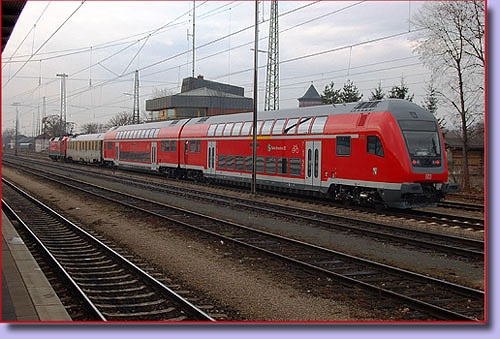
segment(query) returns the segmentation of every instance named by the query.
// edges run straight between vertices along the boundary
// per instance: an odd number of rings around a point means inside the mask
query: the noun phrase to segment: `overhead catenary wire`
[[[48,39],[45,40],[39,47],[21,67],[17,70],[13,76],[8,79],[6,83],[1,88],[5,88],[16,75],[20,72],[33,56],[37,54],[52,38],[69,20],[78,10],[82,7],[86,0],[83,0],[80,4],[56,30],[50,35]]]

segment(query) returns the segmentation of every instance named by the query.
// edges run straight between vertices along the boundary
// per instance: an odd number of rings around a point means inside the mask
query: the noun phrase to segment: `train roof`
[[[257,116],[258,120],[294,118],[312,116],[354,114],[377,112],[385,111],[389,112],[394,116],[396,120],[415,119],[411,112],[416,113],[418,120],[435,120],[434,116],[430,112],[415,104],[406,100],[398,99],[386,99],[386,100],[330,105],[323,105],[298,108],[283,109],[274,111],[260,111]],[[197,118],[192,119],[185,125],[202,124],[212,124],[232,122],[252,121],[253,117],[253,112],[243,113]]]
[[[103,140],[104,138],[105,133],[100,133],[96,134],[89,134],[79,135],[71,138],[71,141],[79,141],[98,140]]]

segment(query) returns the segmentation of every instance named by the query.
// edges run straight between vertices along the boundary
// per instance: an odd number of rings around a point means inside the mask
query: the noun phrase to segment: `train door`
[[[119,161],[120,159],[119,154],[120,156],[119,147],[119,143],[117,142],[115,142],[115,165],[119,165]]]
[[[317,187],[321,186],[321,149],[322,141],[306,141],[305,168],[305,184],[313,187]]]
[[[151,168],[152,170],[156,170],[157,168],[157,144],[156,142],[152,142],[151,147]]]
[[[214,141],[208,141],[207,144],[207,173],[210,174],[215,174],[215,164],[216,154],[215,156],[216,150],[216,142]]]

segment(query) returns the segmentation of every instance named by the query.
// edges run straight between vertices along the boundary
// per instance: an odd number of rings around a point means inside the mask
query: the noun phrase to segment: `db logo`
[[[297,153],[299,152],[299,148],[298,145],[294,145],[292,148],[292,153]]]
[[[432,174],[425,174],[425,179],[428,180],[432,179]]]

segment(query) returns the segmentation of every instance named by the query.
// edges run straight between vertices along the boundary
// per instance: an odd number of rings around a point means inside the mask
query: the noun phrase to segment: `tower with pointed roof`
[[[299,102],[299,107],[304,107],[321,105],[322,101],[321,97],[317,91],[313,84],[312,83],[306,92],[302,97],[297,99]]]

